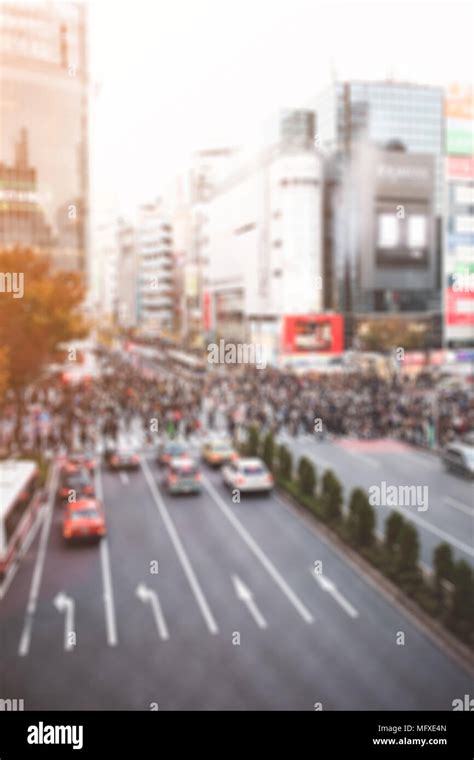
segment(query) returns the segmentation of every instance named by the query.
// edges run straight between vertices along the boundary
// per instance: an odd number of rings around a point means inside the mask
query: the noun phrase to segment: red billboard
[[[203,295],[202,305],[203,325],[203,329],[207,332],[213,329],[212,309],[211,296],[210,291],[205,291]]]
[[[469,157],[458,157],[450,156],[447,160],[447,173],[449,178],[470,179],[474,178],[474,159]]]
[[[446,300],[445,304],[446,312],[446,321],[448,325],[474,326],[474,293],[467,290],[463,292],[456,291],[452,288],[446,288]]]
[[[282,338],[282,353],[286,354],[311,353],[328,353],[335,354],[343,352],[343,316],[335,314],[328,315],[319,314],[317,315],[291,315],[283,317]]]

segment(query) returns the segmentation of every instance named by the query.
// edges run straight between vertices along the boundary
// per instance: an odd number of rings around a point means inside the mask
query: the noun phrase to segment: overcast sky
[[[282,106],[304,105],[335,75],[339,78],[394,78],[429,83],[468,82],[474,80],[473,4],[400,1],[396,3],[380,0],[376,4],[303,2],[298,0],[90,0],[90,54],[95,93],[91,113],[93,199],[97,209],[115,204],[120,212],[132,212],[137,204],[160,194],[171,176],[185,165],[192,150],[215,145],[240,144],[254,140],[268,116]]]

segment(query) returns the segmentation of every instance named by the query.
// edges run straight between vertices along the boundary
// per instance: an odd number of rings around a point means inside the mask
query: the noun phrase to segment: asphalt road
[[[205,469],[204,488],[200,496],[170,497],[162,489],[154,460],[147,460],[139,471],[123,475],[100,471],[97,486],[103,491],[109,537],[99,546],[64,547],[61,538],[61,509],[51,507],[0,604],[2,665],[1,698],[24,698],[25,709],[314,709],[317,703],[324,709],[452,709],[452,701],[473,690],[471,678],[350,565],[278,497],[245,497],[235,505],[221,482],[220,472]],[[366,472],[341,451],[348,477],[358,479]],[[65,625],[69,623],[76,642],[69,651],[65,647]],[[58,610],[54,602],[61,591],[67,596],[67,608]],[[313,563],[322,562],[322,575],[315,576]],[[421,475],[438,477],[436,470],[426,469]],[[398,644],[402,632],[406,643]]]
[[[389,486],[415,486],[419,488],[418,494],[427,500],[405,506],[386,506],[382,504],[375,507],[378,530],[383,531],[384,521],[393,509],[397,510],[407,519],[415,523],[420,537],[420,553],[422,561],[431,568],[434,548],[441,542],[448,542],[452,546],[455,557],[464,559],[474,565],[474,491],[472,481],[447,472],[437,454],[419,450],[395,440],[364,441],[341,439],[331,439],[321,440],[308,434],[294,438],[284,434],[278,439],[292,450],[295,460],[304,455],[310,458],[316,466],[319,477],[329,468],[334,471],[344,486],[345,499],[346,503],[353,487],[363,487],[368,493],[371,486],[380,486],[384,482]]]

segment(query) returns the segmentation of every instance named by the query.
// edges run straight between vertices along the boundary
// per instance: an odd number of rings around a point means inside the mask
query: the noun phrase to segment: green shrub
[[[316,473],[312,462],[307,457],[301,457],[298,464],[298,486],[301,494],[308,496],[313,497],[316,485]]]
[[[263,443],[263,448],[262,457],[269,470],[273,472],[274,448],[275,450],[273,432],[268,432],[265,437]]]
[[[399,547],[397,555],[397,569],[399,573],[412,573],[418,570],[419,548],[419,542],[418,533],[415,526],[410,522],[404,521],[400,531],[399,543]]]
[[[327,470],[324,474],[322,480],[321,500],[322,514],[324,519],[331,523],[339,521],[342,515],[343,494],[342,485],[332,470]]]
[[[448,620],[449,627],[464,639],[470,642],[474,642],[474,579],[472,570],[469,564],[464,560],[459,560],[454,567],[453,579],[454,589],[450,614]]]
[[[251,425],[248,431],[247,454],[251,457],[256,457],[259,453],[259,442],[260,444],[259,435],[259,431],[256,425]]]
[[[348,534],[351,541],[354,545],[359,547],[372,545],[374,543],[375,513],[364,490],[360,488],[356,488],[352,490],[349,506],[349,514],[347,522]]]
[[[287,481],[291,480],[292,476],[293,464],[292,456],[290,451],[285,445],[280,445],[278,449],[278,476],[283,480]]]
[[[399,547],[401,532],[404,522],[402,515],[395,511],[392,511],[387,519],[385,523],[385,531],[384,540],[386,549],[391,553],[395,553]]]
[[[433,553],[433,562],[435,587],[439,595],[442,595],[443,582],[444,580],[453,581],[454,573],[454,562],[452,549],[450,545],[446,543],[440,543],[435,549]]]

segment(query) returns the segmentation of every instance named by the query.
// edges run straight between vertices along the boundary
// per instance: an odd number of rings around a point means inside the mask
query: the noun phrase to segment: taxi
[[[68,504],[66,510],[63,522],[63,539],[67,542],[93,540],[99,542],[106,533],[105,516],[101,502],[97,499],[82,499]]]

